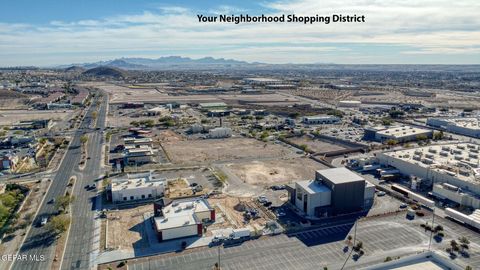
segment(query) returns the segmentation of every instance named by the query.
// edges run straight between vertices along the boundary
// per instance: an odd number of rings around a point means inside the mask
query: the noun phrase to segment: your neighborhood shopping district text
[[[213,22],[228,23],[240,24],[241,23],[269,23],[273,22],[277,23],[297,23],[310,24],[319,23],[330,24],[331,22],[336,23],[361,23],[365,22],[365,15],[350,15],[334,14],[330,16],[322,16],[318,15],[310,16],[298,16],[294,14],[284,14],[276,16],[267,16],[263,14],[258,16],[253,16],[246,14],[241,14],[239,15],[217,15],[213,16],[197,15],[198,22],[203,23]]]

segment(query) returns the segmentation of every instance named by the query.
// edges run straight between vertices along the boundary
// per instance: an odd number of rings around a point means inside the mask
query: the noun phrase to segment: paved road
[[[24,243],[20,249],[19,255],[36,256],[44,256],[45,260],[41,261],[29,260],[16,260],[11,269],[23,270],[27,269],[31,270],[38,269],[50,269],[54,257],[55,245],[52,245],[55,240],[47,231],[44,227],[36,227],[42,217],[54,215],[56,211],[54,204],[47,203],[52,199],[64,195],[69,180],[75,168],[78,167],[81,155],[81,147],[80,138],[92,120],[86,117],[81,124],[80,128],[76,131],[71,143],[57,172],[43,202],[35,219],[33,225],[26,238]],[[93,105],[88,112],[89,114],[95,109]]]
[[[102,149],[104,141],[103,131],[105,127],[105,123],[107,103],[107,98],[105,94],[101,100],[100,106],[98,110],[96,125],[93,127],[93,131],[89,133],[89,139],[87,145],[87,154],[90,158],[87,162],[85,168],[81,171],[75,171],[78,176],[74,189],[73,194],[76,198],[72,205],[72,222],[62,265],[62,269],[90,269],[94,266],[96,257],[99,251],[100,235],[100,223],[98,219],[98,215],[95,210],[101,210],[101,199],[95,190],[87,190],[84,186],[93,184],[96,180],[101,181],[100,178],[103,172],[101,164],[103,163],[102,154]]]

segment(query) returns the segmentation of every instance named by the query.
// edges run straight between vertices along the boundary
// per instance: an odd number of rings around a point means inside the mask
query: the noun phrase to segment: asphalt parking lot
[[[290,236],[282,235],[256,240],[248,241],[238,246],[226,248],[218,248],[201,249],[182,254],[129,261],[129,269],[211,269],[218,259],[218,254],[220,250],[221,265],[222,269],[318,269],[326,266],[330,269],[339,269],[347,257],[349,252],[343,237],[354,234],[354,228],[353,223],[331,227],[301,232]],[[423,219],[417,218],[412,221],[407,220],[403,214],[389,215],[372,218],[359,222],[357,229],[357,241],[362,241],[365,253],[359,260],[348,259],[346,269],[355,269],[382,262],[388,256],[405,256],[424,251],[428,248],[429,232],[425,232],[419,225],[430,218]],[[474,232],[470,232],[461,226],[444,219],[439,220],[445,228],[447,236],[457,238],[460,233],[468,236],[471,242],[480,243],[480,236]],[[470,258],[456,258],[460,263],[472,265],[480,265],[480,251],[477,245],[472,244],[470,250]],[[432,248],[438,250],[444,250],[450,240],[445,238],[444,242],[432,243]]]

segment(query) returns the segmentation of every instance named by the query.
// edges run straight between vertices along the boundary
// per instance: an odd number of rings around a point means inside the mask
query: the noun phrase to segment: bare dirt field
[[[232,160],[247,158],[255,159],[256,158],[283,157],[290,153],[291,151],[281,146],[268,143],[264,143],[254,139],[242,138],[230,138],[227,139],[191,140],[187,141],[167,142],[162,144],[168,155],[173,163],[185,163],[206,162]]]
[[[255,161],[247,163],[232,164],[227,167],[242,180],[247,183],[253,185],[265,185],[284,184],[302,180],[313,179],[315,174],[315,170],[318,170],[327,168],[326,166],[311,159],[302,156],[301,158],[272,160],[266,161]]]
[[[132,249],[134,244],[136,248],[148,247],[148,241],[144,234],[145,234],[143,213],[153,212],[153,208],[151,204],[147,205],[139,206],[134,208],[110,211],[107,215],[108,221],[107,240],[108,238],[107,248],[115,248],[126,250]]]
[[[313,139],[307,136],[303,136],[301,137],[296,137],[288,138],[287,140],[295,144],[300,145],[306,145],[308,150],[315,151],[313,152],[320,153],[341,150],[347,149],[345,147],[328,142],[325,142],[318,139]]]
[[[60,120],[64,120],[74,111],[52,110],[47,111],[31,110],[0,110],[0,125],[10,125],[16,123],[20,121],[25,121],[45,119]]]
[[[227,222],[222,226],[223,228],[227,227],[241,228],[246,226],[244,225],[256,225],[260,227],[264,227],[266,223],[269,219],[259,210],[260,218],[252,219],[246,221],[244,217],[244,212],[245,208],[250,208],[255,209],[257,208],[255,204],[251,198],[241,198],[223,195],[221,195],[214,198],[208,198],[209,203],[217,209],[217,208],[224,214],[223,218],[225,218]],[[221,229],[218,226],[212,227],[208,230],[217,229]]]
[[[162,130],[155,135],[154,138],[160,142],[174,142],[183,141],[184,139],[185,138],[181,135],[171,130]]]

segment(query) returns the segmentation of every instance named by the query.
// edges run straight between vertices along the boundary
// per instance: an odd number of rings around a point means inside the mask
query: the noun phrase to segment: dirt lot
[[[185,138],[181,135],[171,130],[163,130],[158,133],[158,134],[154,136],[155,140],[157,140],[160,142],[172,142],[183,141],[184,139]]]
[[[233,160],[247,158],[283,157],[290,153],[290,150],[274,144],[264,143],[254,139],[242,138],[232,138],[228,139],[215,139],[188,141],[168,142],[162,144],[167,153],[173,163],[213,162],[211,161]]]
[[[296,137],[288,138],[288,141],[298,145],[306,145],[308,150],[311,150],[317,153],[321,153],[326,152],[341,150],[345,149],[343,146],[334,144],[327,142],[322,141],[317,139],[313,139],[307,136],[304,136],[300,137]]]
[[[232,164],[227,167],[242,180],[247,183],[253,185],[266,185],[283,184],[302,180],[313,179],[316,170],[328,168],[326,166],[311,159],[302,157],[303,158],[298,158],[285,160],[255,161],[247,163],[236,164]]]
[[[240,198],[223,195],[221,195],[215,198],[209,198],[209,203],[213,206],[220,209],[225,215],[225,219],[229,222],[223,227],[228,227],[241,228],[246,226],[244,225],[250,225],[255,226],[264,227],[266,223],[269,219],[264,214],[256,205],[251,198]],[[259,218],[251,219],[245,223],[244,215],[243,217],[245,207],[258,209],[259,214]],[[209,230],[216,229],[220,228],[209,227]]]
[[[20,121],[34,120],[45,119],[60,120],[64,120],[74,111],[52,110],[47,111],[31,110],[0,110],[0,125],[10,125],[16,123]]]
[[[115,210],[108,213],[107,248],[132,249],[133,245],[137,248],[141,248],[148,247],[148,242],[146,237],[144,237],[144,220],[143,215],[144,213],[153,212],[153,206],[150,204],[144,205],[129,209]]]

